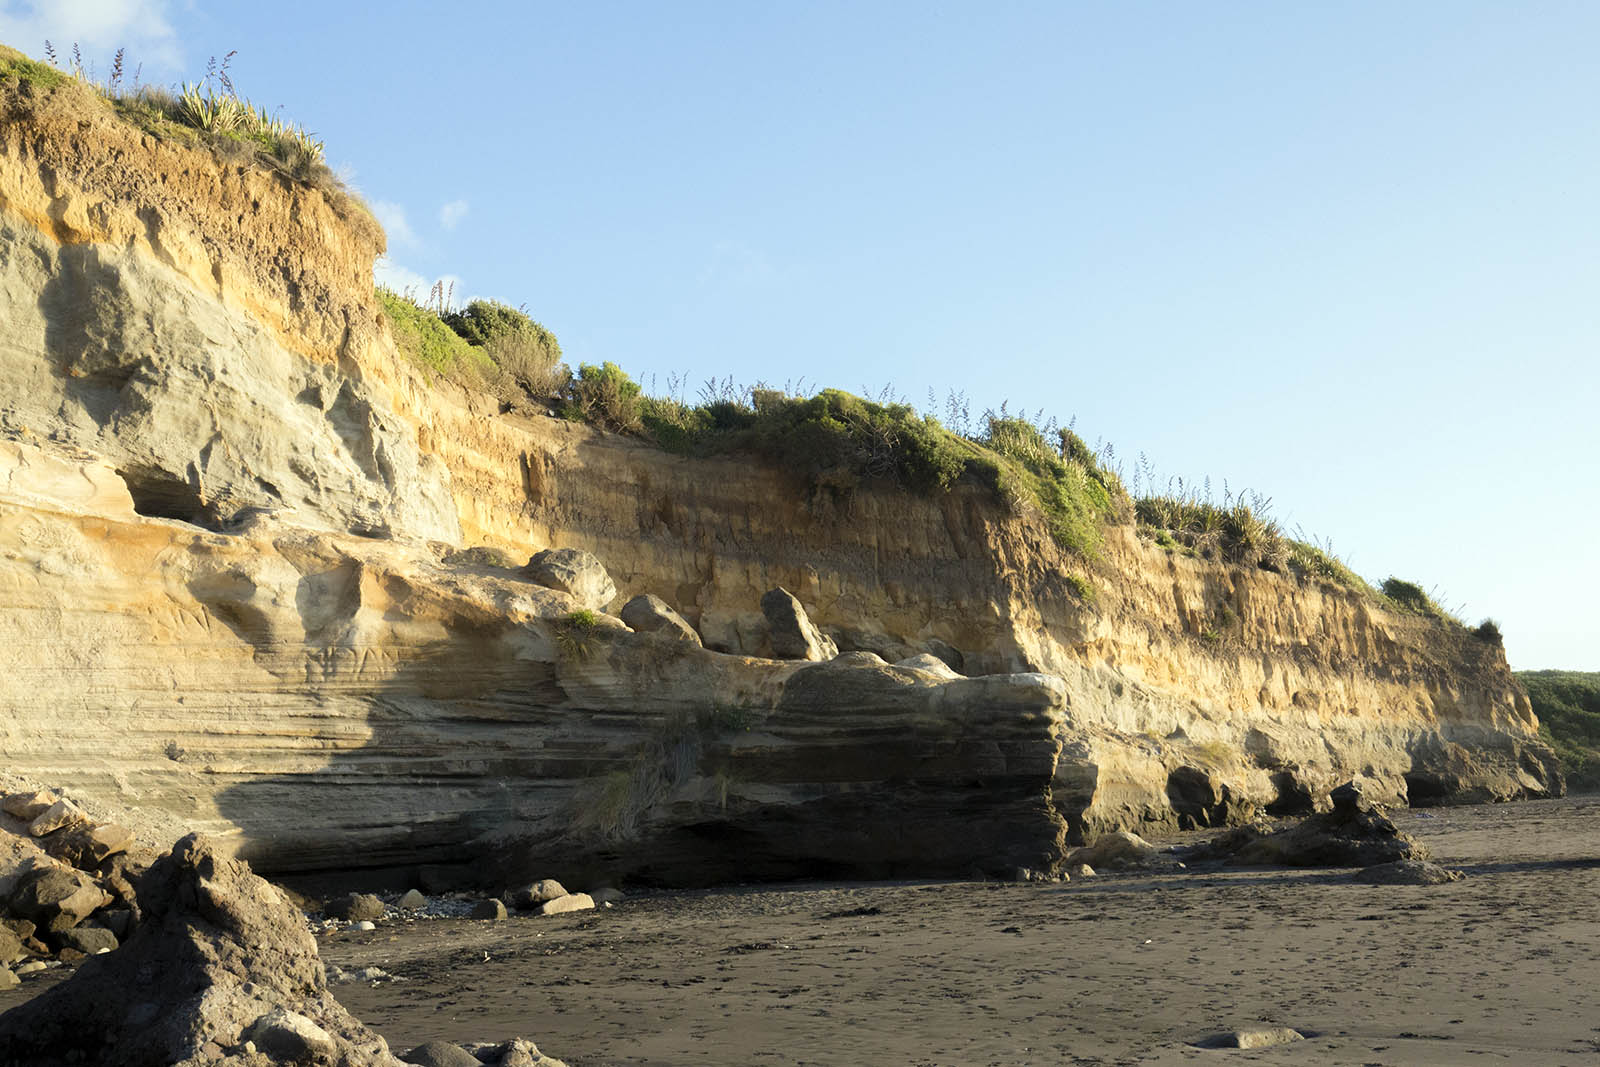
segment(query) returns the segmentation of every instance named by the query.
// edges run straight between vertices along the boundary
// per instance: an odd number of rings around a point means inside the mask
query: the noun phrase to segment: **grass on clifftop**
[[[961,481],[982,485],[1017,512],[1038,511],[1058,545],[1082,556],[1092,557],[1100,545],[1104,523],[1115,519],[1127,495],[1116,475],[1105,468],[1071,430],[1057,430],[1054,443],[1046,438],[1047,428],[1020,417],[990,413],[980,434],[962,437],[905,403],[879,403],[830,388],[808,397],[760,387],[711,399],[693,407],[675,399],[643,396],[634,385],[623,418],[637,421],[640,434],[669,450],[688,455],[754,454],[781,468],[800,474],[812,490],[843,499],[859,486],[875,483],[926,495],[947,491]]]
[[[79,86],[108,103],[119,117],[152,135],[189,144],[204,144],[226,160],[235,161],[242,156],[259,160],[296,179],[316,187],[340,202],[356,202],[325,164],[323,143],[302,127],[238,95],[228,72],[232,51],[219,62],[213,57],[201,81],[169,87],[140,84],[137,69],[127,71],[125,50],[118,50],[102,80],[91,64],[85,61],[76,45],[58,61],[52,46],[46,41],[47,63],[0,44],[0,89],[27,86],[29,91]]]
[[[1587,792],[1600,791],[1600,673],[1545,670],[1517,672],[1516,677],[1524,687],[1540,723],[1540,734],[1555,750],[1561,761],[1571,790]]]

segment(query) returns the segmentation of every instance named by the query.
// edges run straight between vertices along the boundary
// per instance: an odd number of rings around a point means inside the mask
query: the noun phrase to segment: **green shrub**
[[[1393,575],[1382,581],[1379,592],[1394,605],[1407,611],[1426,616],[1441,617],[1443,613],[1419,584],[1399,579]]]
[[[1540,720],[1540,734],[1556,751],[1572,789],[1587,792],[1600,790],[1600,673],[1561,671],[1518,671],[1516,677],[1526,690],[1534,712]]]
[[[1503,646],[1503,634],[1496,619],[1490,618],[1484,618],[1472,631],[1473,635],[1484,642],[1498,646]]]
[[[561,349],[554,335],[519,309],[493,300],[474,300],[461,310],[446,310],[439,318],[459,336],[484,353],[493,364],[493,371],[486,374],[480,386],[508,404],[515,405],[530,399],[542,402],[562,397],[566,393],[571,376],[561,358]]]
[[[497,369],[487,354],[481,349],[469,344],[443,322],[436,313],[419,305],[413,300],[385,287],[379,287],[376,292],[381,305],[390,322],[398,349],[403,356],[444,376],[455,378],[465,375],[480,380],[494,374]]]
[[[643,428],[641,416],[641,387],[614,363],[608,361],[597,367],[590,364],[580,364],[578,375],[569,383],[562,410],[567,417],[617,431],[636,432]]]

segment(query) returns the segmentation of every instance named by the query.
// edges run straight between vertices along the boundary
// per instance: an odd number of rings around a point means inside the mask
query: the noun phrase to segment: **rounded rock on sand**
[[[498,899],[488,898],[475,904],[470,914],[470,919],[497,921],[506,919],[508,915],[504,902]]]
[[[460,1046],[443,1040],[430,1042],[412,1049],[402,1057],[403,1061],[416,1067],[483,1067],[482,1061]]]

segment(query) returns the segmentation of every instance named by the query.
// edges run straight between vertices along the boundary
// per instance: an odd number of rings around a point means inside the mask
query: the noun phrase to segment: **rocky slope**
[[[1082,602],[1062,575],[1074,568],[1038,522],[965,489],[934,498],[862,489],[844,506],[818,504],[784,473],[737,460],[691,461],[555,419],[502,417],[492,401],[433,384],[397,359],[370,278],[383,235],[356,204],[258,165],[138,132],[81,85],[0,88],[0,732],[10,773],[108,796],[207,831],[268,870],[468,860],[494,841],[499,857],[553,874],[584,865],[672,882],[824,872],[887,873],[1052,865],[1067,842],[1110,826],[1215,822],[1324,803],[1329,787],[1351,778],[1418,803],[1559,792],[1559,778],[1498,648],[1426,619],[1389,612],[1353,591],[1169,554],[1116,527],[1093,570],[1096,598]],[[612,615],[578,633],[568,618],[583,602],[457,550],[481,544],[526,555],[552,545],[588,549],[607,566],[624,599],[651,592],[683,613],[706,644],[633,631]],[[846,656],[827,664],[775,659],[761,597],[777,585],[791,590]],[[931,652],[966,677],[929,662],[890,663]]]

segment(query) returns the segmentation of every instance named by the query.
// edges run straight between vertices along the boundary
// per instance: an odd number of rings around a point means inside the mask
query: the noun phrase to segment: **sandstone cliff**
[[[1306,810],[1352,776],[1414,803],[1543,795],[1561,785],[1498,648],[1435,621],[1389,611],[1353,590],[1174,555],[1114,526],[1092,571],[1097,596],[1082,601],[1063,576],[1075,569],[1036,517],[1012,514],[975,489],[931,497],[862,489],[845,505],[818,506],[785,473],[741,460],[692,461],[556,419],[505,417],[494,402],[437,384],[397,358],[370,281],[382,234],[356,204],[256,165],[138,132],[81,85],[0,87],[0,618],[0,739],[10,772],[173,815],[272,870],[464,860],[493,840],[546,871],[586,864],[671,882],[822,872],[936,872],[1056,862],[1065,843],[1114,825],[1220,823],[1258,810]],[[452,550],[475,544],[526,554],[552,545],[588,549],[607,565],[624,598],[652,592],[686,615],[708,647],[632,632],[614,617],[574,634],[571,598]],[[829,665],[773,660],[759,601],[781,584],[847,654]],[[888,662],[932,651],[964,674]]]

